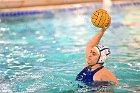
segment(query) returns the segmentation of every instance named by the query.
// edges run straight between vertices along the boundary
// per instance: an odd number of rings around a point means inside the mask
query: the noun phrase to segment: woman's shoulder
[[[100,70],[103,76],[104,75],[113,75],[113,73],[111,71],[104,67],[104,68]]]
[[[100,71],[102,71],[101,74],[102,72],[101,76],[103,81],[111,81],[115,83],[119,82],[118,81],[115,75],[110,71],[106,68],[104,68]]]
[[[105,67],[101,70],[107,72],[111,73],[110,72],[112,71],[110,71],[106,68]]]

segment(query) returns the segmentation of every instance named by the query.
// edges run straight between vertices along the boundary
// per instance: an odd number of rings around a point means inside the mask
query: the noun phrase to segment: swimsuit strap
[[[87,84],[89,84],[94,81],[93,78],[94,74],[98,71],[104,67],[105,66],[102,66],[98,68],[93,71],[89,71],[91,70],[91,66],[89,66],[85,67],[77,76],[76,79],[77,81],[81,81]]]
[[[98,68],[93,71],[91,71],[92,76],[95,76],[93,75],[104,67],[105,66],[102,66]]]

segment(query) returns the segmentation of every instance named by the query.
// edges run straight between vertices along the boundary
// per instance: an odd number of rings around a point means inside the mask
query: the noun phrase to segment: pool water
[[[93,26],[90,21],[90,16],[92,11],[98,8],[102,8],[101,4],[97,5],[83,6],[78,8],[47,10],[50,12],[44,12],[39,14],[19,16],[3,17],[0,18],[0,81],[0,92],[3,93],[66,93],[76,93],[87,92],[87,89],[78,89],[76,85],[75,78],[77,74],[81,71],[84,65],[85,61],[85,48],[86,44],[96,32],[97,33],[99,29]],[[123,7],[124,6],[111,6],[110,13],[112,20],[110,28],[106,32],[100,43],[101,44],[111,47],[111,54],[110,59],[106,60],[105,67],[115,74],[119,81],[119,86],[114,88],[114,93],[140,92],[136,90],[140,88],[140,40],[140,35],[139,31],[140,27],[140,10],[139,12],[140,6],[138,5],[131,5]]]

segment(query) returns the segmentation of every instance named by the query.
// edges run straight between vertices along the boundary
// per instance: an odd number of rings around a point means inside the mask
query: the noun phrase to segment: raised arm
[[[107,28],[103,28],[98,32],[97,32],[95,36],[94,35],[90,41],[89,41],[87,45],[86,50],[89,49],[90,49],[99,44],[100,40],[102,37],[104,33]]]
[[[106,28],[102,28],[99,32],[97,32],[95,36],[92,37],[92,38],[88,43],[86,47],[86,56],[88,56],[89,52],[94,46],[98,45],[104,33],[107,28],[106,26]],[[87,60],[86,58],[86,63],[84,67],[84,69],[87,65],[88,66]]]

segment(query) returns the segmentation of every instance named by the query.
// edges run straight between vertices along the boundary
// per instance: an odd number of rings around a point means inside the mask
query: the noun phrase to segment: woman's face
[[[94,48],[92,48],[88,50],[86,56],[86,61],[89,65],[93,65],[97,63],[99,56],[99,55],[96,49]]]

